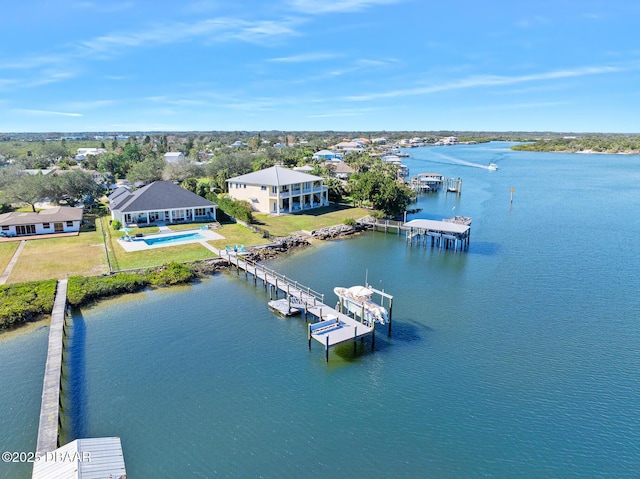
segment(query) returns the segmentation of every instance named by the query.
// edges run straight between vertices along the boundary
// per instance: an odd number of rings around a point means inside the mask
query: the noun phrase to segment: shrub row
[[[54,279],[43,281],[36,281],[16,284],[0,286],[0,329],[5,329],[30,320],[42,314],[50,314],[53,308],[57,281]]]
[[[100,298],[139,291],[150,285],[155,286],[166,286],[189,282],[195,277],[195,273],[190,266],[177,263],[171,263],[160,268],[141,273],[119,273],[111,276],[95,277],[73,276],[69,278],[67,294],[68,303],[73,306],[79,306]]]
[[[214,201],[218,206],[227,216],[249,223],[253,223],[254,219],[251,206],[247,201],[235,200],[226,196],[218,195],[212,195],[211,201]]]

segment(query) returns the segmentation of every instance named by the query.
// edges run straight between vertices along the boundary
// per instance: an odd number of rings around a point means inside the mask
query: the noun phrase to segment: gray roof
[[[112,201],[110,201],[110,209],[114,211],[129,212],[164,210],[184,208],[197,208],[216,207],[216,204],[179,186],[167,181],[157,181],[132,192],[123,193],[119,195]]]
[[[32,224],[37,224],[68,221],[77,221],[82,220],[83,212],[83,208],[69,207],[63,207],[60,206],[52,208],[46,209],[39,212],[13,212],[0,215],[0,226],[8,226]]]
[[[234,183],[244,183],[256,185],[281,186],[314,181],[322,180],[322,178],[317,176],[308,174],[282,167],[275,166],[251,173],[228,179],[227,182]]]

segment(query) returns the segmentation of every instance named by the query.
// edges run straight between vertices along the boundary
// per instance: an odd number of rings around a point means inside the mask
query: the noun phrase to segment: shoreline
[[[338,225],[313,231],[309,236],[301,234],[275,238],[273,242],[248,248],[247,258],[257,262],[274,259],[282,255],[301,249],[313,246],[315,242],[343,239],[358,235],[369,229],[363,226]],[[183,264],[187,264],[194,274],[190,281],[160,286],[146,286],[144,289],[130,292],[126,291],[97,297],[76,306],[68,306],[68,308],[78,308],[94,306],[104,299],[111,299],[151,289],[162,289],[193,284],[205,279],[212,278],[216,273],[231,269],[231,265],[226,259],[218,257]],[[51,318],[51,314],[43,314],[7,329],[0,329],[0,342],[14,339],[43,327],[47,327]],[[93,276],[98,277],[129,273],[141,274],[166,269],[166,264],[157,267],[113,272],[109,275]]]

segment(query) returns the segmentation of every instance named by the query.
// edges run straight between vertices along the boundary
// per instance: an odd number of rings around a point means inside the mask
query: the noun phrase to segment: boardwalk
[[[252,276],[256,285],[259,278],[262,282],[266,289],[271,288],[277,296],[280,291],[288,298],[294,299],[298,307],[303,308],[305,316],[311,315],[319,320],[316,324],[310,325],[308,336],[310,349],[312,338],[325,346],[325,357],[328,362],[329,347],[349,341],[354,341],[367,335],[375,335],[375,329],[340,312],[324,303],[324,295],[300,284],[275,271],[241,257],[220,250],[220,257],[228,260],[230,264],[236,267],[239,275],[242,270],[246,277]]]
[[[67,279],[58,282],[55,300],[52,315],[49,335],[48,350],[44,376],[41,408],[36,450],[38,456],[54,451],[58,446],[59,407],[62,363],[63,338],[66,303]]]

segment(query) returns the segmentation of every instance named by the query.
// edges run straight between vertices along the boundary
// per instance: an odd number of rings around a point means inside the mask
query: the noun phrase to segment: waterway
[[[421,195],[417,217],[436,219],[456,215],[473,216],[470,249],[465,253],[407,246],[400,235],[369,233],[350,239],[324,243],[270,262],[275,269],[327,295],[327,303],[336,302],[332,287],[369,283],[394,295],[392,339],[381,330],[376,336],[376,351],[370,352],[370,342],[334,348],[326,365],[321,344],[308,351],[304,319],[280,319],[267,309],[268,295],[243,277],[224,273],[196,285],[127,296],[74,312],[66,365],[63,420],[65,438],[120,435],[129,477],[360,477],[495,478],[550,477],[575,478],[594,477],[633,478],[640,469],[640,277],[637,272],[640,230],[640,156],[513,152],[505,142],[477,145],[410,149],[405,161],[413,175],[426,171],[462,178],[462,194]],[[0,337],[0,450],[31,451],[35,446],[47,332],[46,324],[26,334]],[[30,467],[0,463],[0,477],[29,478]],[[463,165],[498,163],[498,171]]]

